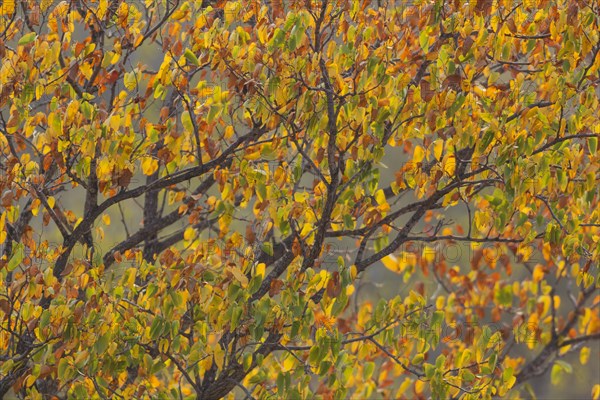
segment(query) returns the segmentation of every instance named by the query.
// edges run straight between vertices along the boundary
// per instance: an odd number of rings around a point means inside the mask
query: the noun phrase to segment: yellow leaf
[[[105,225],[110,225],[111,221],[110,216],[107,214],[103,214],[102,219]]]
[[[75,116],[75,114],[79,111],[80,105],[79,101],[73,99],[67,107],[66,113],[67,115],[67,120],[72,121]]]
[[[533,281],[536,282],[536,283],[541,281],[544,277],[544,273],[543,268],[541,264],[539,264],[535,266],[533,273]]]
[[[543,295],[539,297],[538,302],[539,303],[543,305],[542,311],[540,314],[541,316],[546,315],[550,308],[550,296],[544,295]],[[535,272],[534,270],[534,274],[535,276]]]
[[[117,115],[113,115],[110,117],[110,121],[109,123],[111,128],[115,131],[117,131],[119,128],[121,123],[121,119],[120,115],[116,114]]]
[[[2,213],[2,214],[0,217],[0,244],[4,243],[7,237],[7,233],[5,228],[6,214],[7,213]]]
[[[590,355],[590,348],[588,347],[583,347],[580,352],[580,361],[582,365],[588,364],[586,363],[588,362]]]
[[[158,161],[155,159],[151,157],[145,157],[142,162],[142,170],[145,175],[152,175],[158,168]]]
[[[436,254],[436,250],[435,249],[425,245],[422,254],[422,258],[428,262],[433,262],[435,259]]]
[[[111,173],[112,165],[112,164],[109,158],[102,158],[98,163],[96,171],[98,176],[103,177]]]
[[[186,228],[186,229],[184,232],[184,240],[188,241],[194,238],[196,232],[194,228],[190,226]]]
[[[126,279],[124,281],[124,285],[127,287],[132,288],[134,285],[137,272],[137,268],[130,268],[126,271],[125,275]]]
[[[301,238],[302,237],[306,237],[311,231],[313,227],[313,225],[309,223],[305,223],[300,233]]]
[[[232,274],[235,278],[237,280],[242,284],[242,287],[246,287],[248,283],[248,279],[247,278],[239,268],[235,267],[232,267],[228,270],[230,270]]]
[[[294,194],[294,200],[297,202],[302,203],[306,201],[308,197],[308,194],[306,193],[297,192],[295,193]]]
[[[410,385],[412,381],[409,379],[405,379],[401,385],[396,393],[395,397],[398,398],[402,397],[402,394],[407,390]]]
[[[444,308],[445,301],[445,297],[443,296],[441,296],[436,299],[436,309],[440,310]]]
[[[433,149],[434,155],[437,160],[441,160],[444,143],[442,139],[437,139],[433,144]]]
[[[449,176],[453,176],[455,172],[456,163],[456,159],[454,155],[455,154],[451,154],[446,157],[445,157],[443,162],[442,165],[444,172],[446,172]]]
[[[151,375],[148,379],[150,383],[150,385],[154,388],[156,388],[160,386],[161,384],[160,380],[155,376],[153,375]]]
[[[137,86],[137,78],[135,72],[128,72],[124,74],[124,84],[127,89],[131,91],[133,91]]]
[[[167,83],[165,79],[166,79],[167,75],[170,70],[171,62],[172,58],[169,53],[166,53],[162,63],[157,74],[157,77],[162,84],[166,84]]]
[[[386,198],[383,190],[381,189],[379,189],[375,194],[375,198],[376,202],[380,205],[386,204]]]
[[[352,265],[350,268],[350,273],[352,281],[353,280],[356,278],[358,271],[356,265]]]
[[[0,15],[11,15],[14,13],[15,9],[15,0],[5,0],[1,6],[0,7]],[[27,385],[30,386],[32,385]]]
[[[52,196],[50,196],[47,198],[47,202],[50,208],[53,209],[55,204],[55,198]]]
[[[40,200],[36,198],[32,203],[31,207],[31,211],[34,216],[37,216],[39,212],[39,207],[41,203],[41,201]],[[0,221],[0,231],[4,230],[3,229],[3,225]],[[0,242],[1,244],[1,240]]]
[[[265,263],[259,263],[256,267],[256,276],[261,276],[263,279],[265,275],[266,265]]]
[[[415,391],[417,394],[421,394],[423,391],[426,385],[426,383],[425,382],[421,380],[417,380],[415,383]]]
[[[108,9],[108,1],[106,0],[100,0],[96,13],[98,19],[100,20],[104,19],[104,17]]]
[[[348,285],[346,288],[346,294],[347,296],[351,296],[355,291],[355,289],[354,285]]]
[[[401,271],[402,271],[407,267],[415,267],[417,264],[417,257],[415,253],[403,251],[400,255],[399,260],[398,258],[400,272]]]
[[[27,378],[25,383],[25,387],[30,387],[34,384],[37,379],[37,376],[33,375],[29,375]]]
[[[398,260],[392,253],[381,260],[385,267],[394,272],[399,272],[399,265]]]
[[[230,125],[229,124],[225,130],[224,138],[226,139],[230,139],[233,135],[234,134],[234,130],[233,126]]]
[[[257,35],[259,40],[261,44],[265,44],[267,41],[268,40],[267,35],[267,30],[265,26],[261,26],[261,28],[257,29]]]
[[[225,14],[225,22],[229,25],[239,17],[240,11],[241,8],[240,3],[232,2],[226,2],[225,5],[224,16]]]
[[[594,400],[598,400],[600,397],[600,384],[597,384],[593,386],[592,391],[592,399]]]
[[[44,91],[45,87],[42,85],[36,85],[35,89],[36,99],[37,100],[38,100],[44,95]]]
[[[425,154],[423,149],[421,146],[417,145],[415,148],[413,156],[413,161],[416,163],[418,163],[422,161],[423,159]]]
[[[560,307],[561,301],[561,297],[556,295],[555,295],[553,299],[554,301],[554,307],[557,311]]]

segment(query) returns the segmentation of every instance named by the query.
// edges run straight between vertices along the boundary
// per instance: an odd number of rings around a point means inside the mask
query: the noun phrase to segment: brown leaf
[[[68,263],[65,269],[62,271],[61,276],[62,277],[67,276],[73,269],[73,265],[72,263]]]
[[[85,43],[81,42],[77,42],[79,43],[76,43],[74,53],[75,56],[78,57],[82,51],[83,51],[86,46]]]
[[[434,97],[435,93],[436,92],[432,90],[430,85],[428,81],[424,80],[421,80],[420,85],[421,93],[421,97],[424,101],[428,102]]]
[[[283,285],[283,281],[278,279],[273,279],[275,280],[271,281],[269,292],[269,297],[273,297],[280,293]]]
[[[169,107],[162,107],[159,114],[162,121],[165,121],[169,116]]]
[[[10,190],[6,190],[2,195],[0,202],[3,207],[6,208],[10,207],[12,205],[14,197],[14,193]]]
[[[461,85],[462,79],[460,75],[461,74],[453,74],[451,75],[450,75],[444,80],[443,85],[444,89],[452,89],[456,91],[460,91],[461,89]]]
[[[516,33],[517,31],[516,22],[515,24],[514,17],[513,19],[512,17],[508,19],[507,22],[506,22],[511,33]]]
[[[466,55],[471,48],[474,42],[474,39],[470,36],[468,36],[464,39],[463,44],[461,48],[462,54],[462,55]]]
[[[48,365],[42,365],[40,369],[39,379],[42,379],[48,376],[52,373],[54,368]]]
[[[332,275],[331,279],[329,280],[327,284],[326,291],[327,295],[331,298],[334,298],[340,295],[341,291],[341,285],[339,272],[335,271]]]
[[[414,286],[414,290],[421,295],[424,295],[425,289],[424,291],[425,287],[423,282],[417,282]]]
[[[117,180],[117,184],[122,187],[127,187],[129,184],[133,175],[131,171],[129,169],[125,169],[121,171]]]
[[[255,233],[250,224],[249,223],[246,227],[246,231],[245,236],[246,242],[249,244],[255,243],[256,239],[256,237]]]
[[[5,315],[5,319],[7,319],[10,312],[10,306],[7,300],[5,299],[0,299],[0,310],[2,310],[3,311]]]
[[[300,243],[297,238],[295,238],[293,243],[292,244],[292,253],[297,257],[301,255],[302,253],[302,248]]]
[[[492,6],[493,0],[477,0],[477,3],[474,11],[477,14],[485,15],[489,15]]]
[[[567,10],[567,24],[570,25],[576,25],[578,12],[579,11],[579,7],[577,3],[573,1],[569,3],[570,5],[568,9]]]
[[[172,53],[178,57],[183,53],[183,46],[181,40],[178,40],[172,48]]]

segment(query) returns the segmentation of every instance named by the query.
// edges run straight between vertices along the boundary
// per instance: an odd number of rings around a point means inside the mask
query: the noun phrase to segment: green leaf
[[[149,373],[154,374],[160,371],[165,368],[166,365],[165,364],[162,360],[158,360],[151,368]]]
[[[83,384],[76,384],[74,388],[74,394],[76,395],[75,398],[86,398],[88,395],[86,388]]]
[[[424,365],[424,370],[426,378],[431,379],[435,373],[435,369],[436,370],[434,365],[428,363]]]
[[[320,376],[324,376],[329,370],[332,364],[331,361],[325,360],[320,363],[318,373]]]
[[[234,306],[232,310],[232,313],[230,325],[230,331],[233,332],[238,325],[238,323],[241,317],[243,310],[242,308],[238,306]]]
[[[513,368],[509,367],[509,368],[504,369],[503,374],[502,372],[503,381],[508,381],[512,378],[514,373]]]
[[[464,369],[462,373],[462,379],[466,382],[471,382],[475,379],[475,375],[470,371],[468,369]]]
[[[444,315],[445,315],[444,311],[437,311],[433,313],[433,314],[431,322],[431,326],[435,328],[436,327],[441,325],[444,319]]]
[[[9,272],[12,271],[18,267],[22,262],[24,258],[24,247],[22,243],[19,243],[15,248],[13,252],[13,256],[11,258],[8,263],[7,268]]]
[[[189,49],[186,49],[184,53],[184,56],[188,62],[189,63],[193,65],[198,66],[199,65],[199,61],[195,54]]]
[[[92,119],[94,115],[94,108],[89,102],[85,101],[83,101],[80,107],[81,111],[85,117],[85,118],[90,119]]]
[[[252,364],[252,353],[246,353],[243,358],[243,365],[244,371],[248,371],[250,368]]]
[[[413,358],[410,364],[419,365],[424,361],[424,354],[422,353],[417,353]]]
[[[551,373],[551,381],[553,385],[557,385],[560,381],[563,371],[562,367],[558,364],[554,364],[552,368]]]
[[[280,394],[284,393],[285,389],[284,385],[285,383],[285,378],[283,373],[279,373],[276,380],[277,390],[279,394]]]
[[[319,358],[320,356],[320,349],[318,345],[316,345],[312,347],[309,352],[309,361],[311,364],[315,364],[321,361]]]
[[[35,32],[31,32],[21,37],[18,42],[18,45],[25,45],[33,42],[37,38],[37,34]]]
[[[166,93],[165,87],[161,84],[160,83],[156,85],[153,96],[154,96],[155,99],[162,98]]]
[[[588,147],[590,151],[590,153],[595,155],[597,151],[598,143],[598,137],[591,137],[589,138],[588,139]]]
[[[62,358],[59,360],[58,367],[58,378],[62,380],[62,381],[66,381],[68,378],[66,375],[67,371],[70,367],[68,362],[66,358]]]
[[[261,247],[264,252],[270,256],[273,256],[274,253],[273,248],[273,244],[270,242],[264,242]]]
[[[104,353],[108,347],[110,343],[112,336],[109,331],[105,333],[105,334],[98,338],[98,339],[95,344],[95,348],[97,353],[100,354]]]
[[[363,379],[366,381],[371,378],[375,368],[375,363],[371,362],[368,362],[364,364],[363,371]]]
[[[488,361],[488,366],[490,369],[492,373],[496,367],[496,363],[498,360],[498,354],[494,353],[493,353],[490,357]]]
[[[51,315],[49,311],[48,310],[44,310],[41,315],[39,325],[40,329],[42,329],[49,325]]]
[[[163,324],[162,318],[158,317],[156,318],[155,318],[151,326],[150,331],[150,336],[152,340],[155,340],[160,336],[162,332]]]
[[[124,75],[124,84],[127,89],[131,91],[132,91],[136,88],[138,81],[137,83],[137,78],[135,72],[126,72]]]
[[[571,364],[568,363],[562,360],[558,360],[557,359],[556,364],[560,366],[562,370],[570,374],[573,372]]]
[[[428,30],[423,30],[419,35],[419,42],[421,49],[425,52],[427,52],[428,48],[429,34]]]
[[[262,182],[258,182],[256,185],[256,192],[260,199],[262,201],[266,200],[267,196],[267,190],[265,184]]]
[[[212,104],[210,107],[209,112],[206,119],[208,123],[212,123],[216,117],[217,118],[220,114],[223,108],[220,105],[216,104]]]
[[[188,111],[183,111],[181,115],[181,121],[184,128],[187,132],[192,132],[194,131],[193,124],[191,118],[191,117]]]
[[[285,33],[282,29],[276,28],[275,33],[271,42],[271,46],[275,48],[280,48],[285,41]]]
[[[436,367],[437,369],[441,369],[444,365],[446,360],[446,357],[443,355],[439,355],[436,360]]]
[[[331,311],[331,314],[335,316],[339,315],[345,308],[348,300],[345,289],[344,291],[343,289],[340,294],[335,300],[334,304]]]

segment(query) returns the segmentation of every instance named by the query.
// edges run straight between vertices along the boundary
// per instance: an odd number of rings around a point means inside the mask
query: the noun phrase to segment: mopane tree
[[[22,398],[469,398],[530,395],[532,378],[541,377],[556,384],[570,372],[589,375],[585,396],[599,397],[600,385],[594,385],[600,335],[598,265],[600,259],[599,154],[600,9],[596,1],[495,0],[459,1],[328,0],[268,1],[101,0],[37,1],[3,0],[0,7],[0,394]],[[399,277],[388,296],[362,295],[360,289],[375,275]]]

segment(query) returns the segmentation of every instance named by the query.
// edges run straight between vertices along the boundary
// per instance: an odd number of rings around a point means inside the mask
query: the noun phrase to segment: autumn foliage
[[[278,1],[110,0],[32,1],[2,0],[0,12],[0,395],[21,398],[324,398],[478,398],[530,396],[536,376],[558,385],[570,374],[590,374],[582,393],[599,398],[600,386],[592,377],[598,373],[600,224],[598,139],[600,135],[600,9],[597,2],[573,0],[382,1],[326,0]],[[388,282],[379,294],[363,289],[378,277]]]

